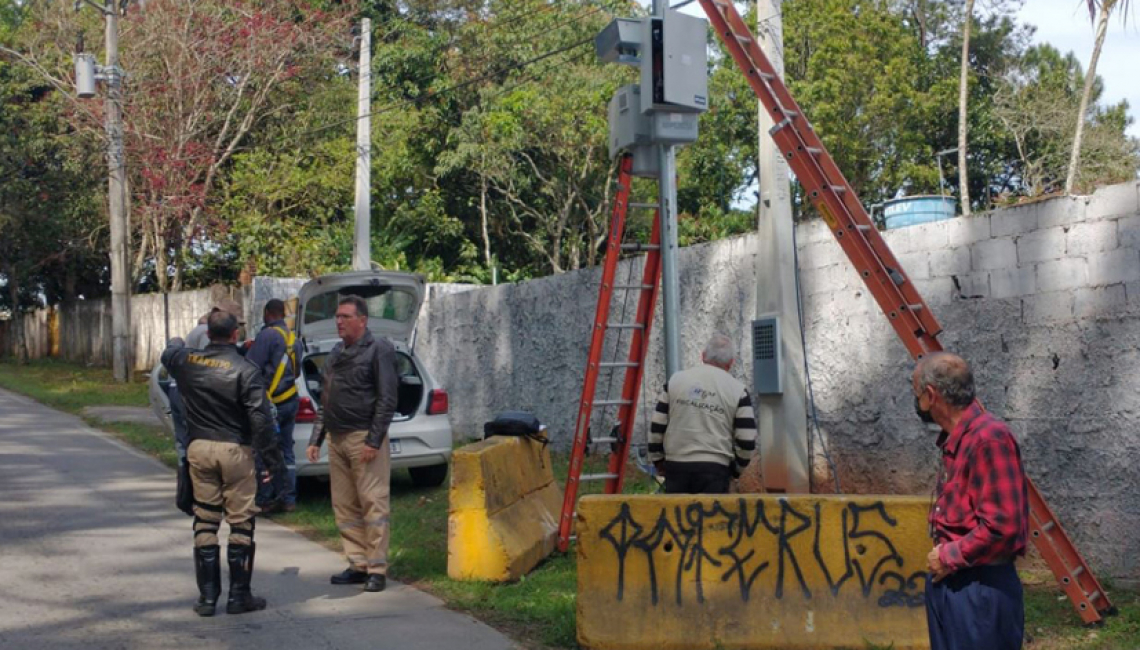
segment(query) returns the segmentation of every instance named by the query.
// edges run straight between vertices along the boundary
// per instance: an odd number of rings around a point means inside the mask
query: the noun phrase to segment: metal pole
[[[109,181],[108,186],[111,244],[113,371],[116,382],[130,381],[132,371],[131,348],[128,224],[125,201],[126,185],[125,160],[123,144],[122,87],[122,74],[119,68],[118,43],[118,1],[105,0],[106,42],[106,128],[109,142],[108,150]]]
[[[657,145],[659,164],[659,211],[661,224],[662,306],[664,325],[665,370],[667,378],[682,369],[679,340],[679,289],[677,265],[678,246],[677,225],[677,200],[675,147],[671,145]],[[668,4],[666,0],[652,0],[652,15],[663,16]]]
[[[353,253],[353,269],[359,271],[370,269],[370,172],[371,158],[370,143],[371,55],[371,19],[364,18],[361,25],[360,42],[356,169],[355,200],[355,241]]]
[[[675,147],[670,145],[658,145],[660,178],[659,179],[661,240],[663,311],[666,377],[670,377],[682,369],[679,342],[679,290],[677,264],[678,246],[677,223],[677,198],[675,152]]]

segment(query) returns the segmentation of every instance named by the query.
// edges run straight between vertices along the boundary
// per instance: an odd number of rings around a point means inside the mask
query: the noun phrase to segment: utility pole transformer
[[[105,110],[105,125],[108,141],[107,155],[109,172],[108,191],[111,244],[110,258],[112,293],[112,362],[114,379],[118,382],[129,382],[133,370],[130,316],[130,283],[129,224],[126,206],[126,165],[123,140],[122,87],[123,72],[119,66],[118,41],[118,23],[120,8],[125,9],[126,3],[118,0],[106,0],[102,7],[90,0],[85,1],[104,15],[106,30],[106,66],[96,66],[93,55],[80,52],[76,57],[76,79],[77,93],[80,98],[95,97],[95,80],[103,81],[106,87]],[[76,2],[76,11],[82,3]]]
[[[360,42],[357,138],[357,147],[355,189],[355,234],[353,254],[353,270],[364,271],[371,269],[370,250],[370,216],[371,120],[371,19],[364,18],[361,25]]]

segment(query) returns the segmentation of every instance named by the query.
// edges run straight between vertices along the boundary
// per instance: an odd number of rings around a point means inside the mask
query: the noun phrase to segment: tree
[[[1085,126],[1096,75],[1097,66],[1106,35],[1110,13],[1117,12],[1125,19],[1129,12],[1130,5],[1128,0],[1087,0],[1091,19],[1095,19],[1095,36],[1093,49],[1077,115],[1076,126],[1064,188],[1066,194],[1071,194],[1077,177]]]
[[[971,26],[973,21],[974,0],[966,0],[964,16],[962,22],[962,41],[960,63],[958,120],[958,164],[960,203],[963,216],[971,214],[968,178],[968,94],[970,60],[969,51]]]
[[[202,248],[212,246],[210,235],[220,177],[253,130],[307,91],[307,86],[333,75],[336,56],[348,41],[349,13],[343,8],[322,12],[298,0],[151,0],[130,10],[123,21],[122,64],[129,74],[124,94],[126,139],[136,232],[135,280],[149,267],[160,290],[180,290],[185,269]],[[83,19],[59,2],[40,5],[38,38],[29,44],[29,54],[65,88],[72,35],[84,28]],[[100,131],[97,109],[75,113],[77,128]]]
[[[13,318],[15,345],[19,360],[26,361],[22,313],[26,308],[39,305],[42,297],[53,298],[48,279],[84,253],[85,243],[93,234],[88,230],[92,222],[94,187],[70,150],[66,125],[59,119],[60,99],[49,85],[27,68],[4,57],[0,59],[0,179],[0,273],[6,286],[6,294],[0,301],[6,304]]]
[[[938,173],[933,159],[930,122],[934,117],[950,110],[941,97],[924,86],[926,54],[908,26],[885,2],[873,0],[802,0],[784,5],[785,57],[788,85],[857,194],[868,205],[893,198],[901,191],[931,191],[938,186]]]

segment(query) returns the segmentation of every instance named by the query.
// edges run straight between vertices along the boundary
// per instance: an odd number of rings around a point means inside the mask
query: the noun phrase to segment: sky
[[[1026,0],[1018,15],[1018,23],[1034,25],[1037,29],[1033,39],[1034,43],[1048,42],[1063,53],[1072,51],[1087,70],[1094,42],[1094,26],[1090,20],[1085,0]],[[1134,120],[1128,131],[1130,135],[1140,138],[1140,80],[1131,66],[1140,63],[1140,23],[1134,18],[1126,25],[1114,17],[1110,22],[1104,46],[1098,64],[1098,73],[1106,83],[1102,103],[1115,103],[1121,99],[1127,99],[1130,105],[1129,113]],[[687,13],[704,16],[699,4],[694,3],[682,9]],[[1133,16],[1140,12],[1140,6],[1133,5]],[[649,5],[649,0],[643,0],[642,4]]]

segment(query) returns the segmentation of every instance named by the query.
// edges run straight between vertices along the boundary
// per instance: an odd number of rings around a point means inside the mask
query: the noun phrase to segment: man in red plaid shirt
[[[1023,591],[1013,561],[1025,552],[1028,533],[1028,506],[1027,485],[1018,445],[1006,424],[984,410],[976,399],[972,372],[966,360],[948,353],[934,353],[919,362],[912,377],[916,412],[925,422],[937,424],[942,430],[937,442],[942,454],[940,477],[929,519],[935,546],[928,555],[929,574],[925,595],[932,650],[1014,650],[1022,648],[1024,625]]]

